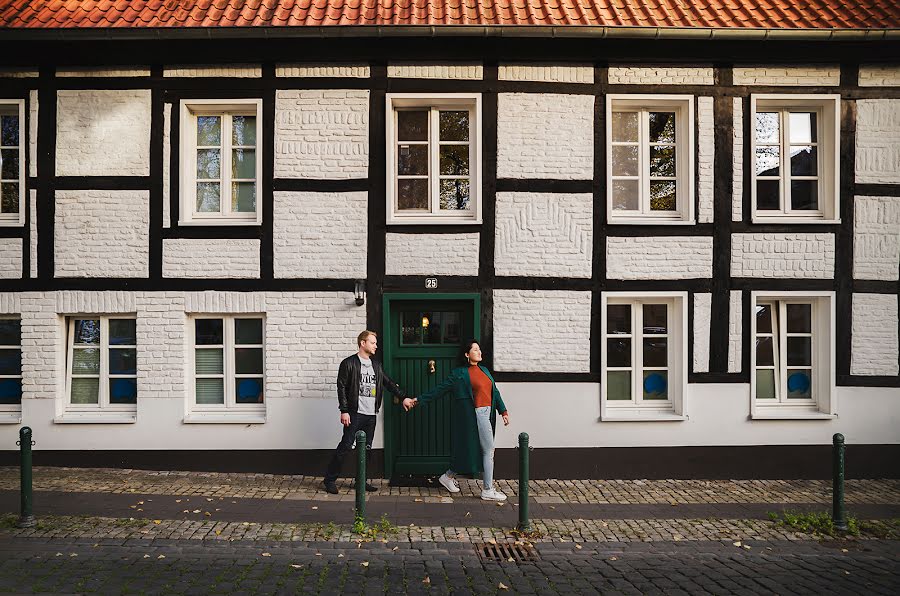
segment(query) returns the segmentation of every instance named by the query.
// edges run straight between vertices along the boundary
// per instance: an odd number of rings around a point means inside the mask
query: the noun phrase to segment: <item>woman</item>
[[[440,385],[414,399],[406,398],[403,402],[404,409],[408,411],[420,402],[424,403],[449,394],[451,401],[451,467],[439,478],[439,482],[452,494],[460,491],[455,479],[457,473],[483,473],[483,488],[481,495],[482,500],[503,501],[508,497],[493,488],[494,446],[494,436],[497,411],[501,415],[505,426],[509,424],[509,416],[493,378],[486,368],[479,364],[483,358],[478,341],[470,340],[464,346],[468,366],[456,367]]]

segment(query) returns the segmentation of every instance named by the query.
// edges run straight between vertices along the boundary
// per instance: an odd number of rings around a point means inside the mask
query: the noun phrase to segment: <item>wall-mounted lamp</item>
[[[355,304],[358,306],[363,306],[365,303],[365,280],[356,280],[355,285],[354,291],[355,297]]]
[[[428,316],[423,316],[422,319],[422,327],[426,329],[429,327],[430,323]]]

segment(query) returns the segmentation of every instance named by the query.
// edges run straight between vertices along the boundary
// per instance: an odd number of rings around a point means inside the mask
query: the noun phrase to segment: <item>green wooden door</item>
[[[433,300],[409,299],[391,300],[387,310],[385,365],[389,375],[409,394],[414,396],[432,388],[445,379],[453,368],[462,364],[461,350],[463,342],[475,336],[475,299],[450,300],[442,298]],[[427,407],[417,408],[408,413],[404,412],[399,400],[390,399],[385,412],[385,439],[386,475],[390,477],[406,475],[438,474],[446,470],[449,464],[450,441],[450,425],[449,404],[448,400],[438,400]]]

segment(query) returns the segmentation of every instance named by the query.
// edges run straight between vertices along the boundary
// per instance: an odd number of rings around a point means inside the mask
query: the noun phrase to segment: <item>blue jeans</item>
[[[493,431],[490,420],[491,406],[486,406],[475,408],[476,421],[483,461],[483,490],[493,490],[494,449],[494,440]],[[447,470],[446,474],[451,477],[455,477],[455,472],[451,470]]]

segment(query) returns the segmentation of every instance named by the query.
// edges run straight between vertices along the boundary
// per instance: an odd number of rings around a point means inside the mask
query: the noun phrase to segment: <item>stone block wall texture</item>
[[[743,145],[744,132],[743,117],[743,99],[736,96],[733,100],[733,177],[732,200],[732,221],[742,221],[743,193],[743,170],[744,166]]]
[[[633,280],[663,280],[709,278],[712,276],[712,254],[713,246],[712,237],[665,236],[647,237],[608,237],[606,248],[606,276],[610,279]]]
[[[502,192],[496,194],[496,218],[495,267],[497,275],[590,278],[592,273],[593,196],[589,193],[577,194]]]
[[[549,64],[509,64],[498,66],[498,79],[509,81],[526,81],[541,82],[594,84],[594,71],[591,65],[569,65],[565,66]]]
[[[900,99],[868,100],[857,100],[856,159],[856,183],[866,183],[900,184]]]
[[[54,292],[28,292],[20,294],[20,308],[22,347],[22,367],[23,399],[54,399],[57,395],[64,350],[63,326],[56,308],[57,304]]]
[[[859,85],[865,87],[893,87],[900,86],[900,65],[861,65],[859,71]]]
[[[183,399],[187,397],[186,374],[187,351],[186,338],[188,319],[186,314],[184,294],[180,292],[147,292],[137,294],[134,298],[136,309],[138,400],[179,397]]]
[[[23,240],[20,238],[0,238],[0,279],[18,279],[22,278],[23,247]]]
[[[385,266],[385,274],[390,275],[400,275],[477,276],[479,271],[479,241],[480,237],[478,233],[445,234],[417,234],[389,233],[386,235]]]
[[[274,225],[273,234],[274,256],[274,274],[276,278],[365,278],[367,270],[368,193],[364,192],[287,192],[279,191],[274,193]]]
[[[38,174],[37,167],[37,151],[38,133],[39,111],[39,96],[37,90],[29,90],[28,101],[29,120],[28,127],[28,143],[29,165],[29,175],[35,178]]]
[[[537,291],[519,290],[494,290],[494,368],[498,371],[521,372],[568,372],[577,373],[590,371],[590,340],[591,292],[542,290]]]
[[[276,94],[275,137],[275,157],[274,174],[276,178],[295,178],[332,179],[365,178],[368,174],[368,162],[369,90],[278,90]]]
[[[694,293],[693,322],[693,357],[692,370],[696,373],[709,371],[709,355],[711,320],[711,293]]]
[[[830,279],[834,278],[835,254],[835,239],[833,234],[827,233],[810,234],[794,233],[757,233],[753,234],[732,234],[731,273],[733,277]]]
[[[56,72],[56,76],[62,78],[76,78],[80,77],[99,78],[142,77],[148,77],[152,74],[149,68],[131,68],[127,69],[119,68],[58,68]]]
[[[163,219],[162,224],[164,228],[169,228],[171,224],[170,181],[171,183],[171,137],[170,131],[171,125],[171,120],[172,104],[167,103],[164,105],[163,132],[163,178],[162,182],[163,186],[162,194],[163,198]]]
[[[206,66],[174,66],[164,68],[163,77],[211,78],[260,78],[262,74],[261,66],[257,65],[243,65],[227,66],[210,65]]]
[[[733,72],[733,85],[790,86],[837,86],[840,82],[840,69],[839,65],[820,66],[804,65],[792,66],[770,65],[769,66],[747,67],[734,67]]]
[[[38,275],[38,254],[37,250],[38,246],[37,219],[37,193],[36,189],[29,189],[29,204],[30,216],[29,225],[30,233],[29,237],[30,247],[30,277],[35,279]]]
[[[299,63],[297,64],[282,64],[276,66],[276,77],[328,78],[370,78],[370,66],[362,64],[338,64],[316,63]]]
[[[854,293],[852,297],[852,331],[851,354],[851,375],[879,375],[896,376],[900,371],[898,365],[898,296],[890,294],[878,294]]]
[[[713,196],[714,186],[714,162],[715,144],[714,140],[715,132],[713,108],[714,102],[712,97],[697,97],[697,116],[698,138],[697,154],[698,198],[698,223],[709,223],[713,222],[714,202]]]
[[[609,68],[608,80],[610,84],[624,84],[647,85],[665,84],[682,85],[714,85],[713,67],[675,67],[653,66],[646,67],[638,66],[617,66]]]
[[[0,78],[35,78],[39,76],[39,70],[21,69],[4,69],[0,71]]]
[[[738,290],[730,292],[729,309],[729,334],[728,373],[742,372],[742,343],[743,299],[742,292]]]
[[[172,238],[163,240],[163,252],[162,273],[165,278],[208,278],[215,279],[238,278],[260,278],[260,241],[256,239],[198,239]]]
[[[0,314],[13,314],[18,315],[21,310],[21,302],[19,293],[11,292],[0,292]]]
[[[856,196],[854,204],[853,276],[857,279],[893,281],[898,279],[900,264],[900,197],[880,197]]]
[[[150,125],[151,121],[151,93],[149,89],[129,90],[58,90],[57,102],[56,174],[61,176],[149,176]]]
[[[594,97],[587,95],[500,93],[498,99],[498,129],[497,176],[503,178],[574,179],[588,180],[593,178],[593,113]]]
[[[483,80],[483,67],[481,63],[450,64],[439,65],[402,62],[388,64],[388,77],[393,78],[447,79],[474,80]]]
[[[57,191],[56,196],[54,252],[56,277],[147,277],[149,258],[149,191],[118,191],[82,190],[78,191]]]

